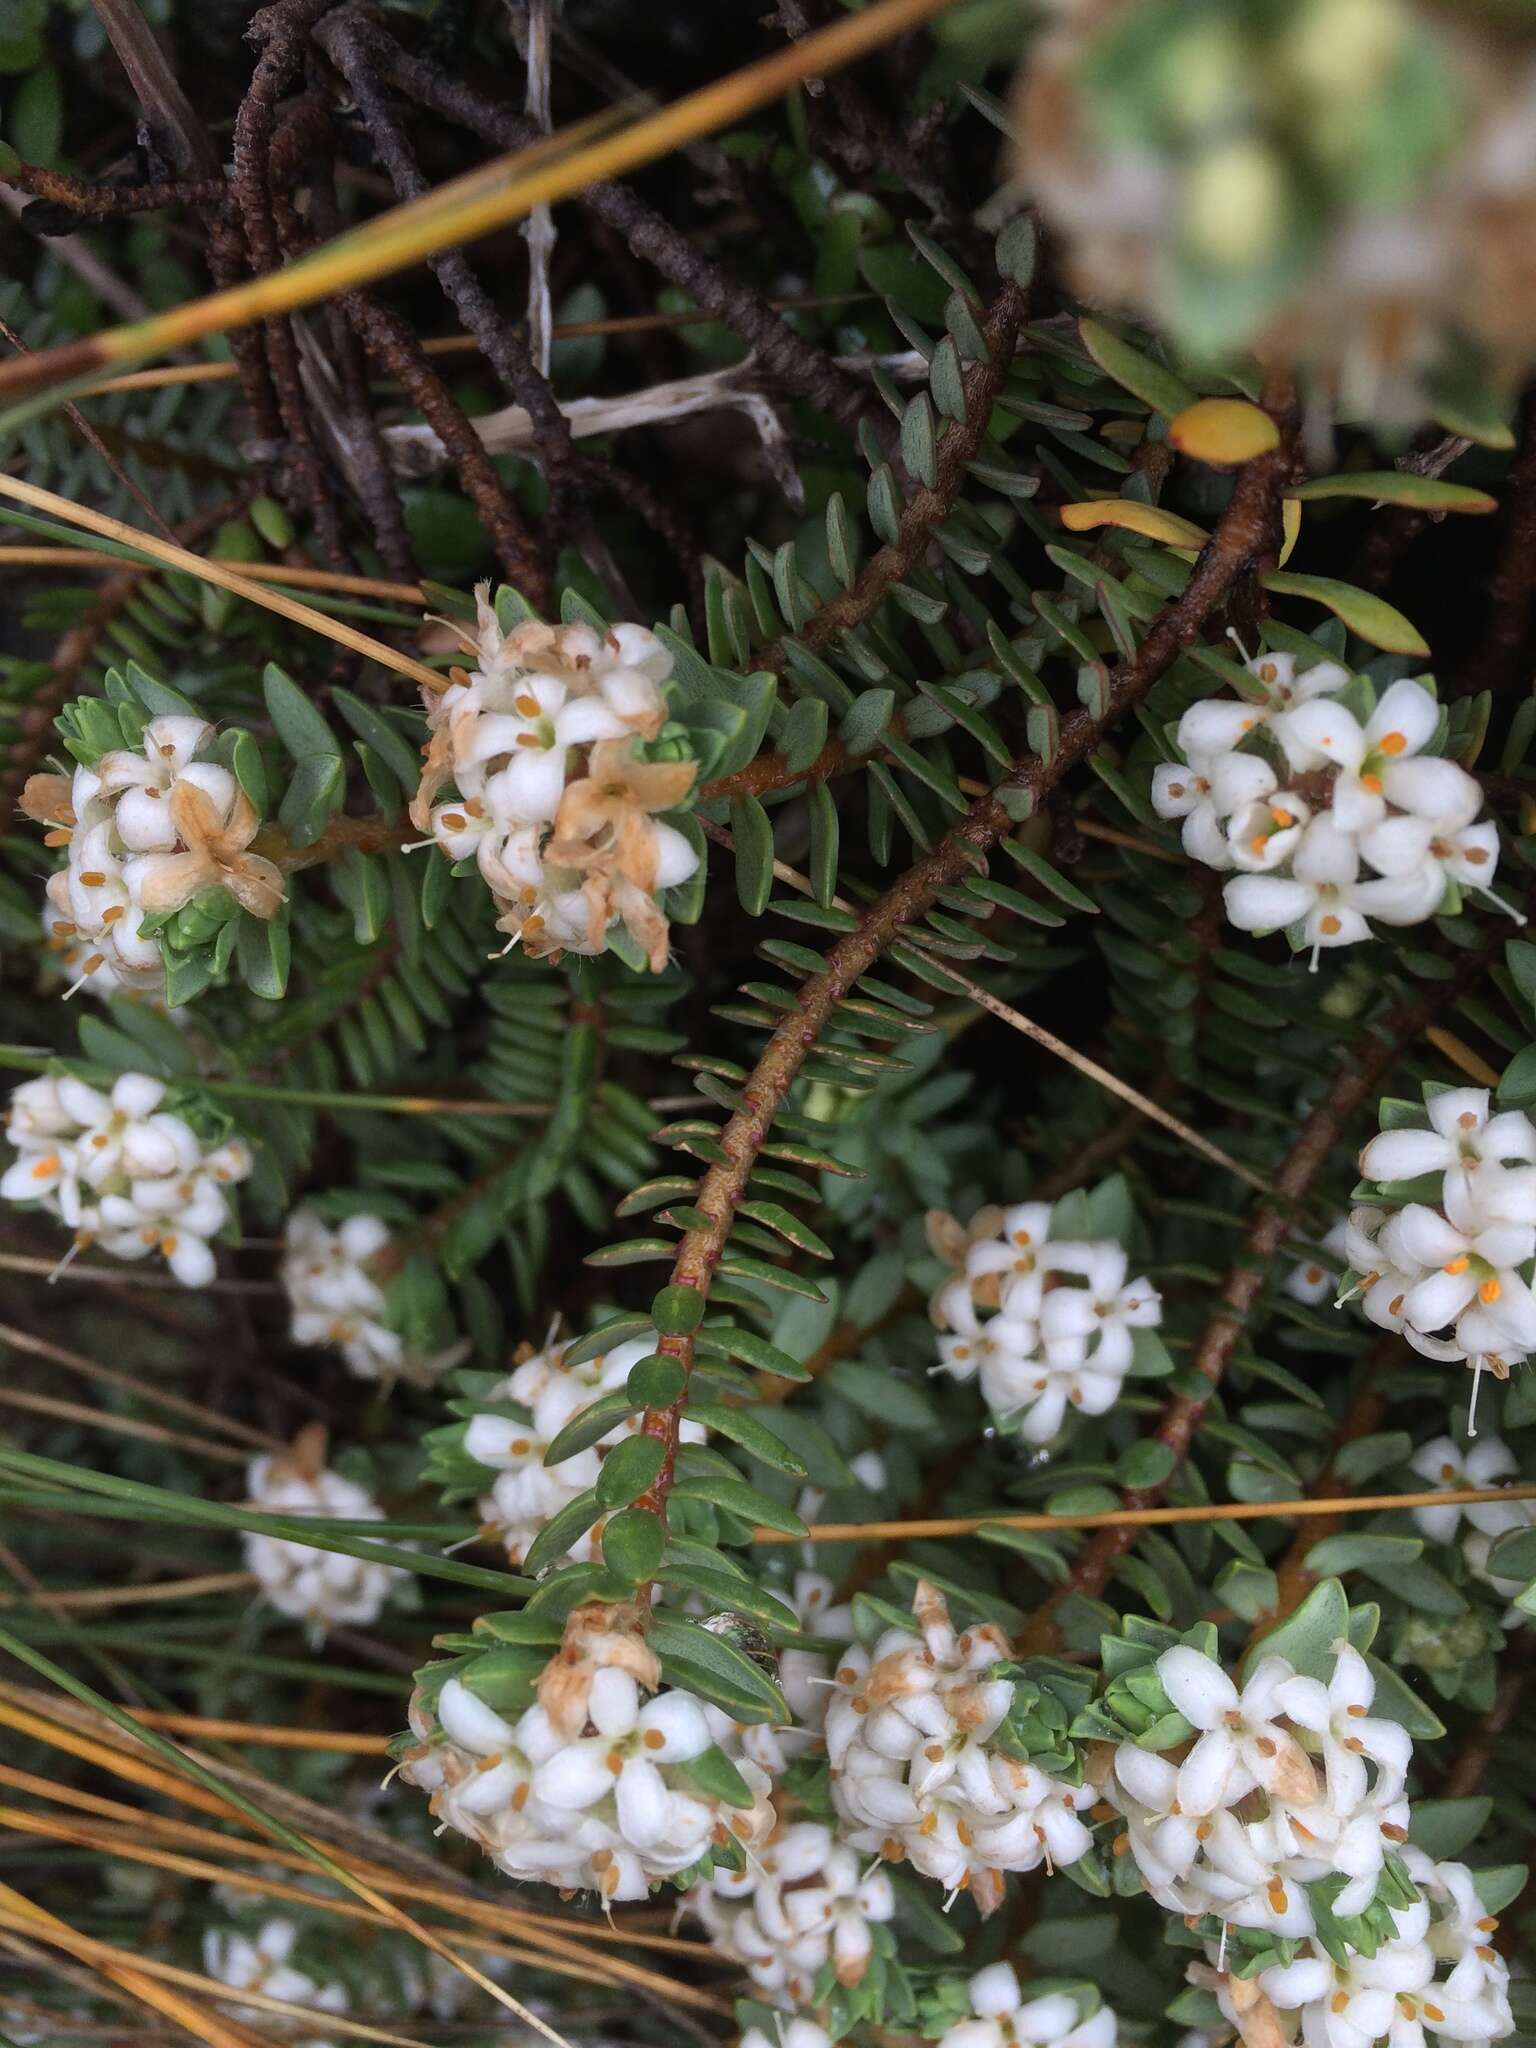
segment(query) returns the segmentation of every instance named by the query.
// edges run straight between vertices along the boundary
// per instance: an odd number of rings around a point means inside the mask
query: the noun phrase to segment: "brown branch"
[[[731,278],[629,188],[615,181],[603,180],[587,185],[576,195],[580,203],[623,238],[630,250],[685,292],[702,311],[721,320],[751,345],[761,365],[831,418],[851,426],[872,410],[872,395],[784,321],[750,288]],[[522,115],[451,78],[431,63],[391,45],[386,56],[392,81],[421,104],[473,132],[500,151],[528,148],[542,139],[538,126]]]
[[[935,458],[935,483],[918,488],[904,505],[895,540],[885,543],[862,569],[853,587],[820,607],[793,636],[802,645],[815,652],[870,618],[893,585],[903,581],[927,550],[934,528],[947,518],[966,480],[966,465],[974,458],[986,432],[993,403],[1009,369],[1028,302],[1024,289],[1012,281],[1004,283],[982,327],[989,357],[971,366],[964,379],[964,418],[951,424],[940,439]],[[779,641],[754,657],[754,665],[777,671],[785,661],[785,645]]]
[[[40,165],[18,162],[5,172],[0,181],[34,198],[92,218],[107,219],[181,205],[199,206],[220,203],[226,190],[223,178],[162,181],[133,185],[95,184]]]
[[[1378,1430],[1387,1412],[1388,1400],[1381,1383],[1398,1357],[1402,1339],[1383,1336],[1373,1348],[1358,1385],[1332,1441],[1326,1469],[1310,1490],[1316,1498],[1349,1500],[1353,1490],[1337,1471],[1339,1455],[1346,1447]],[[1253,1640],[1293,1613],[1317,1581],[1317,1574],[1308,1568],[1306,1559],[1316,1544],[1339,1532],[1346,1523],[1342,1512],[1298,1528],[1277,1573],[1277,1596],[1274,1608],[1259,1620]]]
[[[462,485],[495,548],[505,577],[536,610],[547,611],[553,602],[552,586],[536,541],[472,425],[424,354],[408,322],[358,289],[339,294],[339,301],[350,324],[383,372],[399,381],[451,457]]]
[[[1462,960],[1455,974],[1418,999],[1400,1005],[1376,1025],[1370,1026],[1307,1120],[1275,1177],[1275,1195],[1256,1210],[1241,1256],[1226,1276],[1219,1302],[1195,1344],[1190,1368],[1207,1383],[1198,1395],[1175,1394],[1166,1402],[1152,1439],[1175,1453],[1170,1481],[1182,1465],[1208,1404],[1217,1391],[1248,1318],[1264,1291],[1271,1264],[1294,1226],[1296,1208],[1311,1188],[1348,1123],[1403,1052],[1483,968],[1503,941],[1500,933]],[[1134,1546],[1138,1536],[1134,1524],[1121,1524],[1101,1530],[1079,1555],[1067,1577],[1032,1618],[1021,1640],[1020,1655],[1045,1651],[1057,1642],[1056,1612],[1062,1601],[1075,1595],[1096,1599],[1103,1592],[1120,1558]],[[1122,1510],[1139,1511],[1161,1500],[1169,1481],[1157,1486],[1126,1490]]]
[[[302,58],[304,33],[327,0],[281,0],[253,15],[246,37],[262,50],[235,119],[231,186],[253,272],[259,275],[277,270],[283,262],[275,215],[270,161],[278,100],[296,73]],[[317,533],[334,567],[345,567],[346,558],[338,512],[312,428],[302,382],[294,327],[285,313],[262,321],[269,372],[288,446],[288,458],[307,502]],[[288,118],[297,129],[321,110],[311,95]]]
[[[549,489],[548,534],[557,537],[568,521],[579,493],[581,462],[567,419],[517,327],[501,315],[462,251],[454,248],[427,259],[442,288],[514,402],[529,415]],[[341,72],[363,118],[370,139],[399,199],[410,201],[430,189],[380,80],[378,66],[387,61],[390,45],[374,21],[350,10],[338,10],[321,24],[315,37]]]
[[[805,1059],[814,1051],[840,1003],[908,924],[924,915],[941,891],[983,865],[986,851],[1012,829],[1018,798],[1028,798],[1036,809],[1068,772],[1095,751],[1113,725],[1140,701],[1228,595],[1244,571],[1274,549],[1281,484],[1289,466],[1292,417],[1288,387],[1269,384],[1265,403],[1287,421],[1280,448],[1244,466],[1215,533],[1198,560],[1182,597],[1159,614],[1134,658],[1111,672],[1102,716],[1080,707],[1060,719],[1058,748],[1048,761],[1039,757],[1017,763],[997,789],[978,799],[958,824],[864,913],[857,927],[831,949],[822,972],[805,982],[742,1087],[739,1105],[719,1136],[725,1159],[708,1167],[694,1204],[709,1220],[683,1234],[670,1281],[707,1298],[755,1163]],[[670,1487],[687,1387],[674,1405],[647,1411],[642,1428],[664,1445],[664,1463],[641,1504],[660,1512]],[[691,1372],[695,1347],[691,1335],[663,1334],[657,1347]],[[993,353],[1004,353],[1000,336]]]

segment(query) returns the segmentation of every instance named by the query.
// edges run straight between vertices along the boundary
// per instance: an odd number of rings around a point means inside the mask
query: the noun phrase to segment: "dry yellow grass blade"
[[[157,315],[0,365],[0,396],[47,390],[52,398],[71,397],[80,382],[111,367],[139,362],[202,338],[313,303],[479,237],[597,181],[621,175],[752,113],[805,78],[831,72],[954,4],[954,0],[875,0],[873,5],[592,142],[593,121],[560,132],[540,144],[501,158],[350,231],[292,265]],[[7,428],[39,408],[16,407],[0,421]]]
[[[461,1929],[441,1930],[425,1927],[349,1873],[349,1887],[361,1903],[325,1897],[310,1886],[288,1883],[259,1871],[250,1873],[146,1843],[141,1825],[130,1831],[66,1820],[0,1804],[0,1825],[20,1832],[63,1841],[207,1883],[214,1883],[371,1926],[394,1925],[433,1951],[560,2048],[572,2047],[474,1965],[442,1934],[451,1931],[456,1941],[471,1943],[475,1952],[501,1957],[589,1984],[596,1978],[617,1985],[627,1984],[675,2003],[712,2011],[730,2011],[728,1999],[654,1973],[610,1954],[594,1955],[581,1939],[557,1943],[541,1940],[531,1948]],[[241,1845],[264,1864],[274,1861],[258,1844]],[[534,1935],[525,1925],[515,1930],[527,1942]],[[455,1910],[468,1919],[462,1908],[475,1902],[455,1900]],[[420,1887],[401,1885],[415,1898],[423,1897]]]
[[[402,676],[435,691],[444,688],[444,679],[425,665],[339,620],[330,617],[217,562],[19,479],[0,474],[0,494],[135,549],[158,562],[225,589],[368,658]]]
[[[76,1611],[94,1611],[202,1597],[211,1594],[249,1590],[257,1583],[253,1573],[243,1571],[231,1571],[121,1587],[98,1587],[73,1590],[43,1589],[36,1593],[0,1594],[0,1608],[54,1607]]]
[[[216,2001],[308,2022],[322,2020],[328,2035],[340,2035],[393,2048],[424,2048],[418,2040],[252,1990],[233,1992],[230,1987],[202,1974],[124,1951],[73,1930],[60,1922],[45,1924],[3,1909],[3,1890],[0,1886],[0,1927],[24,1932],[98,1968],[121,1983],[121,1972],[167,1985],[180,1985]],[[242,2032],[229,2038],[249,2041],[252,2037]]]
[[[213,1718],[165,1710],[136,1709],[136,1718],[148,1726],[170,1732],[210,1741],[331,1752],[374,1757],[387,1755],[390,1739],[383,1736],[357,1735],[335,1730],[314,1730],[274,1724],[262,1724]]]
[[[180,1448],[215,1460],[245,1465],[248,1454],[228,1446],[82,1404],[14,1388],[0,1387],[0,1404],[120,1435]]]
[[[987,1513],[965,1516],[852,1523],[813,1524],[803,1535],[793,1536],[759,1527],[753,1531],[753,1542],[763,1544],[929,1538],[973,1534],[985,1525],[1032,1531],[1065,1531],[1127,1526],[1139,1528],[1172,1524],[1356,1514],[1431,1506],[1457,1506],[1536,1499],[1536,1484],[1498,1489],[1437,1490],[1348,1498],[1291,1499],[1264,1503],[1219,1503],[1131,1510],[1122,1507],[1103,1513],[1074,1515]]]
[[[399,1889],[420,1901],[460,1915],[485,1930],[550,1945],[552,1952],[579,1959],[590,1943],[636,1947],[708,1961],[723,1961],[695,1942],[619,1922],[587,1922],[477,1899],[448,1889],[422,1885],[356,1857],[352,1866],[387,1889]],[[0,1765],[0,1785],[127,1827],[137,1835],[185,1848],[256,1860],[261,1865],[308,1873],[313,1866],[298,1853],[175,1819],[5,1765]],[[660,1981],[647,1974],[641,1980],[654,1989]],[[606,1957],[592,1967],[610,1968]]]
[[[89,397],[119,391],[153,390],[172,386],[233,381],[239,373],[233,361],[192,363],[129,373],[90,383],[75,395]],[[696,310],[613,316],[593,321],[555,322],[550,330],[553,339],[627,335],[702,325],[705,317]],[[817,310],[866,303],[875,295],[865,290],[830,294],[806,294],[768,299],[768,304],[776,311]],[[420,345],[428,358],[480,352],[480,337],[467,332],[424,339]]]
[[[395,601],[414,605],[426,602],[422,586],[286,563],[248,562],[240,564],[238,573],[249,580]],[[119,572],[154,574],[157,564],[125,562],[121,557],[94,549],[39,545],[0,545],[0,568],[11,566],[64,567],[104,567]]]
[[[131,1957],[120,1962],[100,1963],[101,1972],[106,1978],[210,2048],[263,2048],[247,2031],[207,2013],[142,1970]],[[74,1943],[81,1938],[65,1923],[4,1883],[0,1883],[0,1916],[11,1928],[74,1953]]]

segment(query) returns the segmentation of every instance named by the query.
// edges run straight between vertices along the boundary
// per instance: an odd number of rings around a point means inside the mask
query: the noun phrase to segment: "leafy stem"
[[[1183,595],[1159,614],[1134,656],[1111,673],[1102,714],[1080,707],[1063,716],[1055,754],[1019,760],[998,786],[976,801],[945,837],[864,912],[857,926],[833,947],[821,972],[805,982],[741,1088],[740,1103],[719,1136],[724,1158],[708,1167],[695,1204],[706,1220],[684,1233],[670,1281],[707,1299],[756,1161],[806,1059],[815,1050],[837,1007],[907,924],[923,915],[943,890],[983,864],[987,851],[1095,750],[1115,724],[1140,702],[1232,590],[1240,575],[1269,557],[1277,544],[1280,495],[1290,464],[1291,403],[1288,384],[1273,378],[1265,389],[1265,404],[1287,427],[1278,448],[1252,460],[1239,472],[1228,508],[1199,558]],[[662,1334],[658,1348],[684,1368],[684,1388],[669,1406],[647,1409],[642,1428],[664,1447],[661,1467],[639,1505],[660,1514],[670,1489],[694,1356],[694,1335],[676,1331]],[[863,577],[847,597],[845,625],[862,616]],[[882,592],[895,573],[886,562],[879,571]],[[1000,336],[993,357],[1004,353]]]

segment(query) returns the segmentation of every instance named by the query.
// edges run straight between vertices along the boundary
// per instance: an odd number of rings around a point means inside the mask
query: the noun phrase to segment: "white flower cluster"
[[[1415,1201],[1393,1210],[1360,1206],[1351,1213],[1344,1246],[1365,1314],[1376,1326],[1402,1334],[1416,1351],[1435,1360],[1469,1363],[1478,1379],[1485,1368],[1501,1379],[1536,1348],[1536,1299],[1529,1278],[1536,1255],[1536,1125],[1521,1111],[1492,1114],[1488,1090],[1452,1087],[1427,1097],[1428,1128],[1386,1129],[1364,1147],[1359,1164],[1364,1177],[1381,1185],[1439,1176],[1439,1204]]]
[[[1479,782],[1453,762],[1423,754],[1439,725],[1439,705],[1431,691],[1412,678],[1390,684],[1363,725],[1335,696],[1352,678],[1337,662],[1321,661],[1298,674],[1293,654],[1264,654],[1245,663],[1257,686],[1255,701],[1211,697],[1185,710],[1177,732],[1184,763],[1160,765],[1153,774],[1152,806],[1163,819],[1181,819],[1184,850],[1212,869],[1237,871],[1223,889],[1227,915],[1237,928],[1256,933],[1292,927],[1317,964],[1318,952],[1370,938],[1369,919],[1396,926],[1416,925],[1437,913],[1451,883],[1491,897],[1500,844],[1494,822],[1475,823],[1483,803]]]
[[[1113,1406],[1133,1359],[1133,1329],[1154,1327],[1161,1322],[1161,1299],[1146,1278],[1127,1281],[1128,1255],[1114,1240],[1052,1240],[1052,1205],[1038,1202],[978,1212],[960,1245],[953,1244],[948,1218],[930,1220],[930,1237],[962,1270],[934,1296],[930,1309],[939,1335],[940,1369],[965,1382],[975,1377],[987,1406],[1032,1443],[1046,1443],[1058,1434],[1070,1408],[1095,1416]]]
[[[699,858],[686,836],[656,816],[684,802],[697,773],[692,760],[647,761],[637,747],[659,735],[668,715],[663,689],[673,658],[652,632],[636,624],[618,624],[601,635],[589,626],[525,622],[504,633],[482,585],[477,591],[478,635],[465,645],[477,660],[473,671],[456,670],[447,689],[424,695],[431,735],[422,780],[410,814],[452,860],[475,859],[498,904],[498,926],[535,957],[558,951],[600,954],[610,928],[621,922],[655,971],[666,963],[669,928],[658,897],[696,872]],[[450,780],[457,798],[435,800]]]
[[[0,1179],[0,1198],[37,1203],[74,1230],[74,1249],[95,1243],[114,1256],[135,1261],[159,1252],[182,1285],[204,1287],[215,1277],[216,1263],[210,1242],[232,1218],[227,1189],[251,1173],[250,1150],[238,1139],[210,1149],[183,1118],[162,1109],[166,1085],[148,1075],[121,1074],[108,1095],[74,1077],[40,1077],[20,1084],[11,1095],[5,1134],[18,1155]]]
[[[1401,1852],[1405,1868],[1421,1895],[1417,1903],[1392,1909],[1397,1932],[1368,1955],[1352,1949],[1342,1964],[1315,1938],[1305,1941],[1293,1960],[1240,1980],[1219,1970],[1195,1971],[1215,1990],[1224,2015],[1253,2047],[1356,2048],[1385,2037],[1393,2048],[1427,2048],[1428,2040],[1483,2046],[1509,2035],[1515,2027],[1508,1997],[1509,1967],[1488,1940],[1498,1923],[1480,1905],[1471,1871],[1459,1863],[1436,1861],[1410,1846]]]
[[[1406,1840],[1409,1809],[1404,1789],[1413,1743],[1401,1725],[1369,1715],[1376,1683],[1362,1655],[1340,1641],[1330,1683],[1299,1675],[1283,1656],[1262,1657],[1241,1690],[1214,1660],[1184,1644],[1167,1649],[1156,1661],[1156,1675],[1170,1703],[1197,1732],[1182,1762],[1127,1741],[1117,1745],[1102,1791],[1127,1822],[1124,1840],[1154,1900],[1182,1917],[1215,1914],[1227,1925],[1298,1939],[1316,1931],[1308,1885],[1339,1871],[1348,1877],[1332,1908],[1341,1919],[1366,1911],[1376,1894],[1386,1855]]]
[[[292,1211],[285,1225],[281,1280],[289,1301],[292,1341],[305,1346],[336,1345],[354,1377],[389,1384],[401,1379],[420,1385],[429,1384],[457,1353],[422,1359],[408,1351],[402,1337],[385,1320],[386,1296],[376,1272],[393,1239],[385,1221],[364,1213],[347,1218],[332,1231],[311,1208]]]
[[[1053,1992],[1027,1999],[1012,1966],[997,1962],[971,1977],[967,1989],[973,2015],[954,2024],[941,2037],[936,2048],[1117,2048],[1118,2026],[1114,2010],[1102,2006],[1080,2021],[1078,2000],[1063,1992]]]
[[[261,820],[230,769],[195,757],[213,736],[214,727],[195,716],[167,715],[149,720],[140,749],[105,752],[93,766],[77,766],[71,778],[46,773],[29,778],[20,803],[27,815],[49,827],[44,844],[69,846],[67,865],[47,883],[54,938],[83,941],[88,947],[77,986],[100,970],[129,991],[161,995],[166,984],[158,941],[139,932],[145,916],[179,910],[205,889],[225,887],[243,909],[264,920],[275,916],[285,897],[282,873],[270,860],[249,851]]]
[[[1430,1540],[1447,1544],[1457,1537],[1463,1517],[1470,1526],[1462,1541],[1462,1553],[1470,1572],[1506,1599],[1515,1599],[1526,1582],[1489,1572],[1488,1559],[1495,1540],[1512,1529],[1536,1525],[1536,1500],[1526,1499],[1422,1507],[1412,1510],[1415,1523]],[[1519,1474],[1518,1459],[1499,1437],[1483,1435],[1474,1448],[1463,1454],[1452,1438],[1443,1435],[1420,1446],[1410,1461],[1411,1468],[1432,1485],[1444,1491],[1488,1490]]]
[[[768,1997],[792,2005],[811,2005],[817,1976],[830,1961],[840,1984],[851,1987],[862,1982],[872,1954],[871,1924],[889,1921],[895,1913],[895,1896],[888,1873],[878,1867],[865,1870],[862,1858],[825,1823],[804,1819],[779,1828],[739,1873],[719,1867],[689,1895],[716,1951],[743,1965],[754,1986]]]
[[[207,1929],[203,1938],[204,1969],[208,1976],[234,1989],[313,2008],[318,2012],[346,2013],[350,2001],[345,1987],[341,1982],[320,1983],[290,1962],[299,1931],[295,1923],[277,1916],[265,1920],[254,1937],[232,1930]],[[272,2017],[258,2008],[241,2008],[238,2016],[257,2026],[265,2025]],[[293,2048],[334,2048],[333,2042],[306,2034],[293,2042]]]
[[[953,1893],[967,1889],[981,1913],[992,1911],[1002,1899],[1004,1873],[1074,1863],[1092,1841],[1078,1813],[1096,1798],[1092,1787],[1069,1785],[989,1742],[1013,1706],[1014,1681],[987,1674],[1011,1653],[1005,1632],[989,1623],[956,1632],[941,1593],[920,1581],[913,1600],[917,1634],[891,1628],[876,1641],[872,1653],[851,1645],[838,1665],[825,1719],[834,1806],[847,1825],[844,1838],[854,1849],[906,1861]]]
[[[561,1648],[540,1677],[536,1700],[511,1723],[487,1706],[458,1677],[447,1680],[432,1706],[419,1691],[409,1713],[418,1744],[400,1763],[401,1777],[429,1793],[433,1815],[477,1843],[507,1875],[519,1880],[547,1882],[564,1890],[593,1889],[605,1903],[645,1898],[652,1884],[688,1869],[732,1838],[753,1852],[774,1823],[766,1775],[745,1757],[735,1765],[755,1797],[751,1809],[734,1808],[713,1797],[679,1768],[701,1758],[714,1741],[703,1703],[681,1688],[661,1689],[659,1664],[643,1640],[634,1611],[594,1605],[572,1612]]]
[[[244,1537],[245,1565],[257,1576],[263,1596],[282,1614],[305,1623],[312,1640],[318,1644],[330,1628],[344,1624],[367,1625],[379,1616],[402,1569],[274,1536],[247,1532]],[[248,1467],[247,1488],[250,1504],[265,1513],[353,1521],[384,1520],[383,1511],[366,1489],[326,1467],[324,1429],[312,1426],[303,1430],[287,1453],[259,1456]]]
[[[566,1424],[601,1395],[623,1387],[633,1366],[656,1349],[653,1331],[572,1367],[564,1363],[571,1343],[556,1344],[550,1336],[541,1352],[521,1345],[513,1372],[485,1398],[515,1405],[529,1415],[527,1423],[489,1412],[474,1415],[462,1431],[462,1449],[467,1456],[498,1475],[479,1507],[483,1533],[503,1541],[511,1564],[520,1565],[545,1524],[570,1502],[595,1484],[605,1451],[641,1429],[641,1415],[624,1417],[594,1445],[550,1467],[543,1462],[546,1450]],[[600,1520],[576,1540],[566,1557],[584,1563],[596,1558],[603,1526]],[[697,1423],[683,1421],[680,1441],[702,1443],[705,1433]]]

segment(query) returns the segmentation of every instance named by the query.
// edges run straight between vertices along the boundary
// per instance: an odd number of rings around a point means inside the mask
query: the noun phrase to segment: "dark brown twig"
[[[340,304],[350,324],[383,372],[399,382],[443,444],[495,548],[504,576],[537,610],[547,610],[552,602],[552,587],[534,537],[495,469],[495,465],[472,425],[426,357],[408,323],[359,289],[340,294]]]
[[[828,416],[850,426],[873,410],[873,395],[781,319],[755,292],[727,275],[688,239],[623,184],[604,180],[586,186],[579,195],[580,203],[623,237],[628,247],[686,293],[702,310],[726,323],[754,349],[761,366]],[[523,116],[452,79],[431,64],[391,46],[388,59],[391,79],[413,99],[472,131],[500,150],[525,149],[541,139],[535,126]]]
[[[293,78],[302,59],[304,35],[328,0],[281,0],[253,16],[246,38],[262,49],[234,124],[232,189],[250,262],[257,275],[277,270],[282,260],[274,212],[270,160],[278,100]],[[262,323],[269,370],[287,443],[288,458],[332,566],[347,566],[339,516],[309,418],[301,377],[295,331],[286,315],[272,315]],[[312,120],[323,109],[313,95],[304,109]],[[305,117],[296,111],[289,120],[297,122]]]
[[[88,217],[106,219],[182,205],[200,206],[220,203],[226,191],[223,178],[163,181],[134,185],[94,184],[39,165],[19,162],[7,171],[1,181],[38,199]]]

